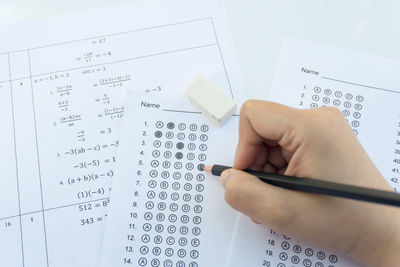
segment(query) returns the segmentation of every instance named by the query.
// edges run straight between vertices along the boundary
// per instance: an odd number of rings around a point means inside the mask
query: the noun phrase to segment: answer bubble
[[[181,123],[178,125],[178,129],[182,131],[186,129],[186,125],[187,124]]]
[[[335,255],[333,254],[328,257],[330,258],[328,258],[331,263],[337,263],[338,259],[339,258]]]
[[[207,125],[202,125],[200,128],[202,132],[207,132],[209,130],[209,126]]]
[[[315,88],[314,86],[314,92],[316,93],[320,93],[322,91],[320,87],[316,86]]]
[[[347,93],[346,95],[345,93],[345,97],[347,100],[351,100],[353,97],[353,95],[349,93]]]
[[[156,131],[154,135],[155,135],[156,138],[161,138],[162,136],[162,132],[160,131]]]
[[[305,250],[305,254],[309,257],[313,256],[314,252],[311,248],[306,248]]]
[[[175,124],[173,122],[169,122],[167,125],[167,128],[171,130],[175,128]]]
[[[182,142],[178,142],[176,145],[177,149],[183,149],[184,148],[184,144]]]
[[[162,121],[157,121],[155,125],[156,125],[156,127],[160,129],[161,128],[165,125],[164,124]]]

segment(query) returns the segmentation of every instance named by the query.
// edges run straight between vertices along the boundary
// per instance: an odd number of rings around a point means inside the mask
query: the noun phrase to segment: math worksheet
[[[116,164],[119,160],[115,151],[120,147],[119,136],[120,127],[125,114],[125,97],[127,90],[145,94],[149,99],[162,93],[164,103],[175,103],[190,82],[201,74],[211,79],[240,105],[244,98],[244,92],[222,1],[173,0],[169,1],[149,1],[45,19],[45,20],[14,25],[0,25],[0,115],[1,132],[0,167],[2,172],[0,183],[0,266],[94,267],[99,265],[102,240]],[[195,138],[195,160],[205,160],[207,143],[200,145],[211,129],[204,123],[192,125],[188,116],[185,120],[187,138]],[[199,205],[190,205],[190,212],[202,213],[204,177],[199,174],[191,178],[199,183],[192,186],[191,201],[198,201]],[[189,218],[191,224],[199,225],[197,230],[190,229],[192,236],[200,235],[204,221],[199,215],[198,219]],[[182,112],[195,112],[190,104],[181,102],[179,108]],[[172,120],[176,125],[172,134],[178,134],[180,116]],[[134,127],[155,136],[141,124]],[[158,119],[165,124],[162,129],[163,139],[168,122]],[[195,246],[202,246],[197,241],[188,240]],[[193,147],[185,142],[185,152]],[[182,171],[182,180],[190,178]],[[189,133],[196,126],[195,137]],[[188,185],[181,183],[183,190],[187,190]],[[174,172],[170,172],[171,178],[177,178]],[[169,188],[176,185],[169,181]],[[213,231],[220,231],[217,225]],[[180,115],[172,111],[168,114]],[[201,168],[197,165],[189,168]],[[182,194],[178,198],[187,198]]]
[[[270,100],[298,108],[315,108],[323,106],[333,106],[339,109],[350,125],[365,149],[385,178],[395,191],[400,191],[400,75],[400,62],[394,60],[293,40],[287,40],[283,45],[281,52],[281,57],[275,74],[275,78],[270,96]],[[232,257],[229,266],[276,266],[280,267],[291,266],[319,267],[328,266],[359,266],[353,262],[340,255],[302,244],[283,233],[254,224],[246,216],[240,216],[232,251]]]

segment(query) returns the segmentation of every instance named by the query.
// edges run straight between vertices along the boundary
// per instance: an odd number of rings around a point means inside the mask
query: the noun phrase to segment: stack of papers
[[[31,23],[4,26],[0,27],[0,122],[2,126],[0,158],[2,174],[0,189],[0,266],[94,267],[123,266],[280,266],[357,266],[343,256],[305,245],[271,229],[251,223],[249,219],[233,210],[225,203],[223,189],[218,180],[204,173],[203,166],[213,163],[232,165],[237,140],[239,115],[235,114],[223,127],[217,128],[192,107],[185,95],[186,86],[199,75],[205,75],[240,105],[246,100],[240,72],[222,1],[173,0],[169,1],[151,1],[47,19]],[[399,174],[391,172],[395,164],[393,150],[399,148],[397,132],[400,121],[399,112],[394,112],[399,100],[398,79],[400,62],[289,40],[284,44],[271,95],[272,100],[296,107],[311,108],[331,104],[340,108],[379,168],[396,189]],[[368,66],[385,70],[378,73]]]

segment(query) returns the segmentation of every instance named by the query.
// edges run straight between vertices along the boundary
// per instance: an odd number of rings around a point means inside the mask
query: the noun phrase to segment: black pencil
[[[282,175],[274,173],[269,173],[251,170],[243,170],[246,172],[257,177],[264,182],[276,186],[288,189],[319,194],[332,196],[375,203],[400,207],[400,195],[394,192],[375,189],[338,183],[330,182],[308,178],[304,178]],[[233,167],[218,165],[211,166],[207,166],[206,169],[216,176],[220,176],[223,171]]]

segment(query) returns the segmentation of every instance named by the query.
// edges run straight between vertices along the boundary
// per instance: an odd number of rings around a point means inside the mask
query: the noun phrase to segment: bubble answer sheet
[[[400,189],[400,61],[317,45],[306,42],[288,39],[282,46],[280,60],[276,70],[275,77],[269,100],[277,102],[298,108],[315,108],[323,106],[330,106],[337,107],[348,121],[363,146],[387,181],[397,193]],[[231,255],[232,257],[229,266],[237,267],[246,266],[275,266],[279,267],[292,266],[318,267],[329,266],[359,266],[342,256],[302,244],[285,235],[274,230],[253,224],[246,216],[240,216]]]
[[[116,177],[113,183],[112,204],[110,208],[110,215],[107,221],[103,247],[101,266],[191,266],[224,266],[228,255],[238,214],[224,202],[224,192],[218,178],[210,179],[203,169],[205,162],[232,163],[237,141],[238,116],[233,116],[221,127],[216,127],[199,112],[187,112],[179,108],[189,102],[185,94],[176,98],[174,105],[170,105],[160,98],[148,99],[131,94],[127,100],[128,112],[121,135],[121,148],[118,153],[120,160],[117,166]]]
[[[171,0],[167,1],[149,1],[45,19],[37,22],[0,26],[0,122],[2,126],[0,142],[0,158],[2,174],[0,181],[0,267],[98,267],[99,263],[105,222],[111,189],[111,182],[115,174],[115,165],[118,161],[116,150],[119,145],[119,132],[125,111],[125,91],[130,90],[150,95],[162,93],[165,103],[174,103],[185,91],[186,85],[201,74],[211,79],[239,104],[243,101],[244,92],[222,1]],[[191,105],[182,103],[180,110],[193,111]]]

